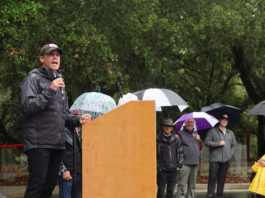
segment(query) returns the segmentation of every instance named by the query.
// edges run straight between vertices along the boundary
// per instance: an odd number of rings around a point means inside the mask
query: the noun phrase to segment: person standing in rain
[[[229,163],[233,155],[234,155],[237,144],[234,134],[232,131],[226,128],[228,124],[228,115],[224,114],[219,121],[219,126],[216,127],[209,130],[205,139],[205,145],[209,147],[209,173],[207,193],[207,198],[214,198],[216,182],[217,186],[216,198],[222,198],[223,196],[224,185],[226,177],[227,172],[229,167]]]
[[[57,183],[58,174],[62,153],[65,148],[65,136],[64,132],[65,124],[66,123],[72,126],[78,126],[91,120],[91,116],[87,114],[81,116],[75,116],[68,111],[68,103],[64,80],[58,72],[60,65],[62,51],[56,44],[46,44],[41,48],[39,59],[42,65],[38,68],[32,70],[20,85],[21,93],[21,102],[23,119],[24,139],[24,150],[28,158],[29,174],[29,179],[24,198],[50,198]]]
[[[192,118],[185,120],[185,124],[184,129],[179,132],[178,134],[181,140],[183,148],[184,154],[183,168],[180,171],[180,179],[177,190],[177,198],[185,198],[185,187],[187,183],[187,198],[194,198],[197,174],[197,170],[199,162],[200,154],[200,150],[202,146],[202,143],[200,137],[196,131],[194,131],[194,122],[195,122],[193,118]]]
[[[172,133],[173,127],[174,125],[172,119],[168,118],[164,118],[162,125],[162,130],[159,134],[157,138],[157,186],[158,184],[157,198],[163,198],[165,191],[165,186],[167,186],[166,193],[166,198],[173,198],[173,195],[177,180],[177,172],[181,169],[183,160],[183,151],[180,139],[175,133]]]

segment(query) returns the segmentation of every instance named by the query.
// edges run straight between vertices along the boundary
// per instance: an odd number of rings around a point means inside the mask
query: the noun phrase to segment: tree
[[[187,111],[198,111],[201,107],[215,102],[219,102],[240,107],[244,112],[252,103],[251,98],[254,102],[262,98],[263,91],[262,86],[264,39],[263,25],[264,3],[257,0],[239,1],[234,0],[230,1],[195,0],[187,1],[159,0],[151,1],[145,0],[97,1],[93,0],[69,1],[58,0],[54,1],[37,1],[27,0],[22,2],[17,0],[9,1],[5,0],[0,2],[0,74],[1,86],[0,99],[0,134],[10,142],[21,141],[22,137],[22,132],[19,102],[19,85],[28,72],[39,65],[38,57],[41,46],[47,43],[57,43],[63,50],[62,60],[60,70],[65,78],[70,105],[82,92],[96,91],[100,90],[118,100],[119,94],[115,81],[117,76],[121,76],[123,93],[132,92],[151,87],[167,88],[175,91],[187,101],[190,107]],[[248,123],[242,123],[236,130],[238,134],[243,134],[247,126],[254,130],[252,122],[243,113],[243,117]],[[13,136],[16,140],[9,138]]]

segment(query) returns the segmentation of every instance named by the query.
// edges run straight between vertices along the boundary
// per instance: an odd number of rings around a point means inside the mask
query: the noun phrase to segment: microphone
[[[64,92],[63,87],[59,87],[63,100],[64,100]],[[57,73],[56,78],[63,78],[61,73]]]

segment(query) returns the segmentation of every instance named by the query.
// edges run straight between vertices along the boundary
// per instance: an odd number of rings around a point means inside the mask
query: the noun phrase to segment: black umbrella
[[[254,106],[248,113],[248,114],[253,115],[257,115],[258,117],[258,156],[261,157],[265,152],[265,147],[264,149],[265,141],[265,107],[265,100],[264,100]]]
[[[219,121],[222,116],[222,115],[227,114],[229,118],[228,126],[226,127],[230,128],[233,127],[236,123],[240,121],[240,112],[241,112],[240,108],[235,107],[230,105],[227,105],[219,103],[215,103],[201,108],[201,111],[206,112],[211,115],[215,117],[216,117]]]
[[[248,114],[253,115],[261,115],[265,116],[265,100],[263,101],[262,101],[253,107],[248,113]]]

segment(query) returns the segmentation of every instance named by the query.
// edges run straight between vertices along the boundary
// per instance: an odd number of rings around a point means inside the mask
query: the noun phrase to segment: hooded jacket
[[[57,88],[57,92],[50,88],[51,82],[59,75],[56,72],[56,76],[53,76],[51,69],[48,67],[41,67],[32,70],[20,85],[21,93],[21,102],[23,119],[24,139],[24,151],[34,148],[40,148],[65,149],[65,139],[64,130],[65,122],[71,126],[77,126],[79,123],[79,117],[69,113],[68,108],[67,94],[62,87],[63,91]]]
[[[171,133],[170,137],[170,141],[167,140],[162,131],[160,133],[157,138],[157,167],[158,169],[167,170],[176,170],[176,168],[180,168],[182,167],[183,159],[183,150],[181,142],[179,138],[175,133]]]
[[[255,163],[252,167],[253,172],[257,173],[256,174],[253,180],[250,185],[249,190],[250,191],[254,193],[259,194],[265,196],[265,168],[262,164],[258,164],[256,161]],[[265,155],[263,155],[263,159],[265,156]]]
[[[237,144],[234,134],[231,130],[227,129],[225,135],[224,134],[220,129],[218,125],[217,127],[210,129],[205,139],[205,145],[209,147],[209,161],[212,162],[221,162],[223,163],[231,160],[232,156],[234,155]],[[225,145],[221,146],[218,145],[219,141],[225,141]]]
[[[68,170],[69,171],[72,173],[74,169],[74,160],[73,158],[75,154],[75,170],[77,174],[81,174],[82,168],[82,154],[81,149],[82,151],[81,134],[81,129],[79,129],[79,136],[76,132],[75,129],[70,129],[69,127],[65,127],[65,144],[66,148],[63,152],[59,175],[61,175],[66,171]],[[74,142],[73,135],[76,140],[76,144],[74,146]]]

